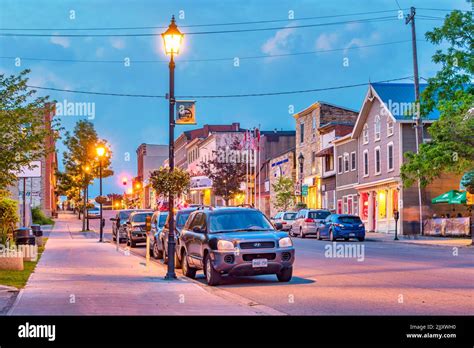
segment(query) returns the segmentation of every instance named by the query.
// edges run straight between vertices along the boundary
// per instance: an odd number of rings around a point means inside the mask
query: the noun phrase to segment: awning
[[[455,196],[453,198],[450,203],[453,204],[465,204],[467,200],[467,192],[465,191],[463,192],[461,192]]]
[[[463,193],[457,190],[451,190],[439,196],[432,199],[432,203],[435,204],[442,203],[455,204],[457,203],[453,203],[453,199]],[[465,201],[465,197],[464,195],[464,199]]]
[[[326,148],[320,151],[315,154],[316,157],[322,157],[332,155],[334,154],[334,147],[332,146],[327,148]]]

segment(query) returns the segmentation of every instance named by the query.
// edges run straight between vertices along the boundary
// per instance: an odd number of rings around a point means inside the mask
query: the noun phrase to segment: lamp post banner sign
[[[195,101],[176,101],[176,122],[174,122],[178,125],[195,125],[196,123],[195,112]]]

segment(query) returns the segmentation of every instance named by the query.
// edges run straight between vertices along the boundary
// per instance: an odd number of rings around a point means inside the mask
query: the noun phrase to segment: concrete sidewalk
[[[116,251],[115,246],[109,243],[98,243],[95,235],[80,233],[80,223],[74,215],[62,214],[57,221],[47,243],[45,252],[25,287],[20,293],[8,314],[13,315],[247,315],[264,314],[260,310],[238,303],[233,302],[208,292],[195,283],[181,279],[170,282],[164,280],[165,268],[153,263],[145,267],[143,259],[123,251]]]
[[[394,234],[390,233],[390,234],[371,232],[366,232],[366,241],[387,242],[402,243],[406,243],[422,245],[444,246],[453,247],[464,247],[472,245],[472,239],[468,238],[456,238],[442,237],[420,236],[398,236],[399,240],[394,242]]]

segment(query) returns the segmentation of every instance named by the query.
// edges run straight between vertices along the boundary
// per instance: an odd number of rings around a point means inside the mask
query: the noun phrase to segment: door
[[[331,215],[329,215],[319,226],[320,236],[328,237],[329,233],[329,229],[331,222]]]
[[[377,201],[376,196],[378,196],[374,193],[373,195],[372,193],[372,221],[373,231],[376,231],[377,229]]]

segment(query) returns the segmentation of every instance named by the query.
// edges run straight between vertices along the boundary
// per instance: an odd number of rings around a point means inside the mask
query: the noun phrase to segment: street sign
[[[308,194],[308,185],[303,185],[302,188],[302,196],[307,196]]]
[[[177,99],[176,104],[176,122],[174,122],[178,125],[195,125],[196,123],[195,112],[195,101],[178,101]]]

